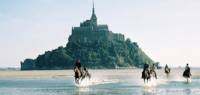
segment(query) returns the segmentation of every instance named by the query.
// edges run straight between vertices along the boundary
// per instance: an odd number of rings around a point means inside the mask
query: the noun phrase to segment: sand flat
[[[58,77],[73,77],[74,75],[74,74],[73,70],[32,70],[30,71],[0,71],[0,78],[41,78]],[[99,75],[97,76],[105,75],[103,76],[110,75],[117,75],[124,76],[122,75],[136,76],[140,77],[141,75],[142,69],[111,69],[107,70],[89,70],[89,72],[93,75]],[[172,69],[171,71],[171,75],[175,76],[179,75],[177,76],[182,76],[182,71],[183,73],[184,69]],[[196,69],[190,71],[192,72],[192,77],[198,77],[199,79],[200,75],[200,70]],[[162,69],[158,70],[156,70],[156,71],[159,77],[160,76],[165,76],[164,70]]]
[[[0,78],[45,78],[57,76],[72,76],[73,72],[72,70],[35,70],[31,71],[0,71]]]

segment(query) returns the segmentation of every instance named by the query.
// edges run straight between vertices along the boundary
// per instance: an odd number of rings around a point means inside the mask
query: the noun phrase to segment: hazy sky
[[[191,66],[200,66],[200,18],[200,0],[95,0],[95,8],[98,19],[98,23],[103,24],[108,24],[111,31],[124,34],[126,38],[131,38],[132,41],[137,42],[146,54],[150,56],[153,60],[161,63],[161,65],[169,64],[169,66],[185,66],[186,62],[189,62]],[[45,51],[54,49],[60,46],[65,46],[71,33],[71,26],[79,26],[79,23],[90,18],[92,7],[92,0],[0,0],[0,67],[20,67],[20,61],[22,61],[26,58],[36,58],[39,54],[43,54]]]

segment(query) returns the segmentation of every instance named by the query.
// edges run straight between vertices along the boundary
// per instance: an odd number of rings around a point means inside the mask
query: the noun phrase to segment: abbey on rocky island
[[[99,69],[106,69],[127,68],[142,68],[145,63],[149,64],[153,64],[154,62],[150,57],[146,55],[138,45],[136,42],[133,42],[129,39],[125,39],[124,35],[119,33],[114,33],[110,31],[107,25],[101,25],[97,23],[97,17],[95,13],[94,3],[93,5],[92,11],[92,15],[90,19],[85,21],[81,23],[79,27],[72,27],[72,34],[68,37],[68,42],[65,47],[61,46],[53,50],[49,51],[45,51],[45,53],[43,54],[39,54],[37,58],[33,59],[25,59],[25,60],[21,62],[21,70],[52,70],[69,69],[73,69],[74,67],[74,62],[78,59],[80,59],[82,65],[88,67],[86,68]]]

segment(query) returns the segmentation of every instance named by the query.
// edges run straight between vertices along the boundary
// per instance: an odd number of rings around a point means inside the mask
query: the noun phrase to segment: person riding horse
[[[148,80],[149,80],[151,76],[150,77],[149,65],[146,63],[145,62],[142,73],[142,79],[144,80],[144,84],[146,79],[148,84]]]
[[[82,81],[85,77],[89,77],[89,80],[91,76],[85,66],[83,70],[81,69],[81,65],[80,60],[77,60],[75,63],[74,71],[75,73],[75,81],[78,85],[79,83],[80,78]]]
[[[78,67],[79,71],[81,67],[81,65],[80,60],[78,59],[75,63],[75,67]]]
[[[157,80],[157,75],[155,71],[155,64],[153,64],[150,69],[150,74],[152,74]]]
[[[188,78],[192,77],[191,76],[190,68],[188,64],[186,64],[185,71],[183,73],[183,77],[187,78],[187,82],[188,82]]]
[[[78,81],[82,75],[81,68],[81,64],[79,59],[77,60],[76,60],[74,69],[75,75],[75,80],[77,84],[78,82]]]
[[[75,82],[78,83],[79,83],[79,80],[81,76],[81,73],[79,69],[77,68],[79,67],[75,67],[74,70],[75,74],[74,78],[75,76]]]
[[[167,75],[168,76],[170,72],[170,69],[166,63],[165,68],[165,72]]]

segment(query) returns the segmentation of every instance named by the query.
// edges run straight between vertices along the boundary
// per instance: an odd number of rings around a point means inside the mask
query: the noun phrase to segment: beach
[[[186,79],[182,77],[182,73],[184,69],[176,69],[171,69],[171,73],[167,79],[163,69],[156,70],[158,75],[158,79],[150,82],[152,84],[144,84],[141,78],[141,73],[142,69],[129,69],[95,70],[89,70],[92,76],[91,80],[87,80],[82,86],[75,84],[74,79],[74,75],[73,70],[45,70],[37,71],[39,70],[27,71],[0,71],[0,95],[123,95],[179,95],[200,95],[200,69],[191,69],[192,75],[191,83],[186,83]]]
[[[60,77],[70,77],[74,76],[74,74],[73,70],[30,70],[26,71],[14,70],[12,71],[0,71],[0,78],[43,78]],[[141,76],[142,69],[104,69],[90,70],[89,68],[90,73],[93,75],[99,75],[103,76],[114,75],[125,76],[123,75],[132,76]],[[171,76],[181,76],[184,69],[182,68],[175,68],[171,70]],[[196,68],[191,70],[192,74],[192,77],[197,77],[198,79],[200,75],[200,71],[199,68]],[[164,73],[164,71],[165,70],[161,69],[156,70],[156,71],[158,75],[163,77]]]

